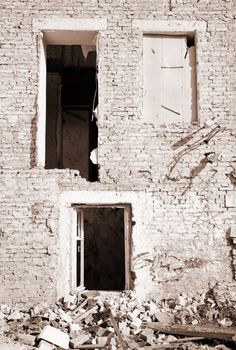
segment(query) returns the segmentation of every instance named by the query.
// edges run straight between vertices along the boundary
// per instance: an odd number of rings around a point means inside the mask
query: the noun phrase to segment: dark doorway
[[[97,148],[97,143],[98,133],[95,112],[98,102],[97,70],[96,59],[96,47],[91,45],[84,50],[84,46],[78,45],[47,45],[47,83],[46,106],[46,157],[45,168],[50,169],[57,168],[64,169],[66,168],[79,170],[81,177],[85,178],[89,181],[97,181],[98,177],[98,173],[97,164],[93,164],[90,158],[90,153]]]
[[[86,207],[78,210],[78,219],[80,222],[79,231],[82,227],[83,233],[78,235],[82,237],[82,241],[77,241],[77,286],[81,285],[81,272],[83,275],[83,282],[86,289],[93,290],[123,290],[126,288],[127,264],[126,254],[128,241],[127,233],[125,228],[126,224],[125,208],[117,207]],[[81,271],[81,264],[83,264],[83,268]]]

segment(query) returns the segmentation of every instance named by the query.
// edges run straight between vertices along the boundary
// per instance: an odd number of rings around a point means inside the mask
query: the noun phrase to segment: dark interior
[[[125,290],[125,244],[124,221],[124,208],[91,207],[83,209],[84,215],[84,284],[87,290],[116,290]],[[78,253],[77,278],[77,286],[80,282],[80,253]]]
[[[45,167],[48,169],[58,168],[62,169],[66,168],[79,170],[81,176],[85,178],[89,181],[97,181],[98,177],[98,173],[97,164],[93,164],[90,159],[90,152],[97,147],[97,142],[98,134],[96,118],[94,112],[98,103],[97,71],[96,64],[96,51],[95,46],[90,46],[89,51],[85,54],[80,45],[63,46],[61,45],[48,45],[47,50],[47,92],[46,115],[46,163]]]

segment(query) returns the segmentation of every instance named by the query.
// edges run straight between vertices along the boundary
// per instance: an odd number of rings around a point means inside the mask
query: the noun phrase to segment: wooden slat
[[[181,324],[167,325],[160,322],[148,322],[144,325],[156,330],[165,333],[170,334],[187,336],[196,337],[202,337],[206,339],[210,339],[231,340],[236,334],[236,328],[234,327],[225,328],[221,327],[217,327],[214,325],[183,325]]]
[[[177,340],[166,341],[166,342],[162,344],[158,344],[151,346],[146,346],[142,348],[145,350],[159,350],[170,349],[175,348],[180,345],[187,342],[192,342],[198,340],[202,340],[205,338],[201,337],[187,337],[189,338],[175,339]]]
[[[108,303],[105,303],[106,309],[109,310],[109,317],[113,327],[114,328],[118,338],[119,343],[122,349],[123,350],[127,350],[127,348],[125,344],[120,331],[118,327],[114,317]]]
[[[79,316],[74,320],[77,322],[81,322],[82,320],[87,318],[92,314],[97,312],[98,307],[96,305],[94,306]]]
[[[80,345],[79,347],[75,348],[74,349],[74,350],[79,349],[107,349],[107,346],[96,344],[89,344],[85,345]]]

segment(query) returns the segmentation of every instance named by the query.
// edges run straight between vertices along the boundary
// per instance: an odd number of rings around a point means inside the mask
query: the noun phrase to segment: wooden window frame
[[[72,233],[72,241],[71,248],[72,264],[71,268],[72,272],[72,285],[73,289],[81,289],[85,287],[84,282],[84,222],[83,209],[96,208],[115,208],[124,209],[124,234],[125,256],[125,286],[123,290],[131,290],[131,219],[132,215],[131,210],[131,205],[127,203],[123,204],[73,204],[73,208]],[[80,285],[77,286],[77,253],[76,251],[77,241],[81,241],[80,248]]]

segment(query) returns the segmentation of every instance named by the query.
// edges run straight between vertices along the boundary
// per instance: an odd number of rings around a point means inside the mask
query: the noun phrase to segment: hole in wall
[[[51,169],[58,168],[63,169],[67,168],[72,169],[79,170],[81,177],[85,178],[89,181],[98,181],[98,166],[90,160],[90,153],[97,148],[98,131],[96,118],[94,112],[98,103],[97,69],[96,60],[96,45],[47,45],[47,83],[46,106],[46,154],[45,169]]]

